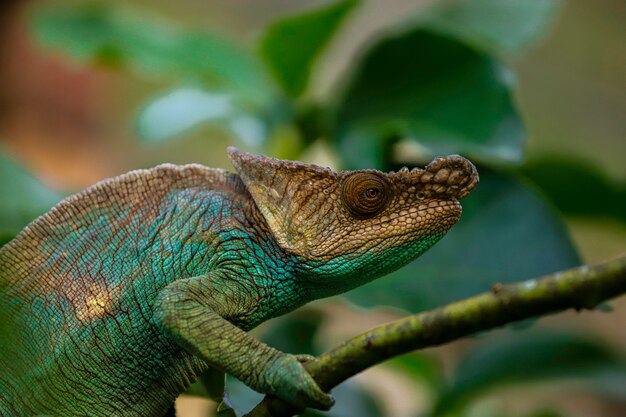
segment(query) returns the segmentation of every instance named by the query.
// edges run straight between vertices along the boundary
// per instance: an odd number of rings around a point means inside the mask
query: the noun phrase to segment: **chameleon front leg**
[[[276,396],[296,405],[321,409],[328,409],[333,403],[332,397],[323,392],[304,368],[296,356],[281,352],[256,340],[230,322],[248,316],[254,311],[256,298],[247,290],[236,286],[241,277],[228,277],[228,272],[214,271],[208,275],[178,280],[170,284],[159,294],[155,308],[156,317],[166,331],[186,350],[201,357],[212,367],[230,373],[255,390]]]

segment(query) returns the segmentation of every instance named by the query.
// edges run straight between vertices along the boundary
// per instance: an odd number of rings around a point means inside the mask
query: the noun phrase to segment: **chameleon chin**
[[[302,366],[301,357],[282,353],[250,337],[246,332],[268,319],[288,312],[309,301],[346,291],[398,268],[424,253],[455,224],[461,213],[460,201],[476,186],[479,178],[473,164],[458,155],[434,159],[426,168],[386,173],[374,170],[343,171],[249,154],[230,147],[228,152],[237,173],[195,165],[178,166],[167,164],[110,178],[66,199],[28,226],[13,240],[0,249],[0,416],[21,417],[31,415],[72,416],[161,417],[178,395],[203,372],[230,373],[257,391],[272,394],[292,403],[327,410],[333,403],[332,397],[322,392]],[[211,392],[218,400],[224,392]]]

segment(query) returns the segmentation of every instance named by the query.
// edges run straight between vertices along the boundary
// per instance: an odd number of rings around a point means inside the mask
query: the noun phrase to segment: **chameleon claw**
[[[306,370],[301,362],[316,359],[310,355],[299,355],[283,354],[274,363],[271,370],[268,373],[272,388],[268,393],[283,399],[297,406],[314,408],[321,410],[328,410],[334,405],[335,401],[333,397],[320,389],[316,382]]]

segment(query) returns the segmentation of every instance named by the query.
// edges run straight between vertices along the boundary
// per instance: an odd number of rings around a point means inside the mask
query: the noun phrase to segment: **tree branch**
[[[626,293],[626,256],[621,258],[591,267],[584,266],[511,285],[494,284],[491,292],[482,294],[429,311],[409,316],[388,324],[377,327],[367,332],[348,340],[339,346],[321,355],[316,360],[306,364],[306,368],[322,389],[326,391],[365,369],[395,356],[419,349],[443,344],[477,332],[488,330],[517,321],[545,315],[573,308],[577,310],[592,309],[602,302]],[[301,410],[275,397],[267,396],[244,417],[287,417],[298,414]]]

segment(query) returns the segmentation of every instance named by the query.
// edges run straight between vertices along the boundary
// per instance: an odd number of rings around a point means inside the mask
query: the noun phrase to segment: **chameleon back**
[[[149,401],[141,387],[163,377],[159,369],[176,364],[185,368],[200,369],[204,365],[184,352],[154,329],[151,307],[158,291],[178,276],[168,274],[168,265],[185,262],[184,268],[192,274],[202,260],[191,253],[200,248],[192,242],[181,248],[180,243],[193,234],[196,228],[209,228],[212,217],[207,199],[219,198],[220,193],[248,195],[237,175],[192,164],[182,167],[165,164],[150,170],[139,170],[100,183],[61,202],[48,213],[36,220],[11,242],[0,249],[0,416],[23,416],[25,410],[64,409],[63,399],[79,391],[84,397],[76,401],[85,406],[81,415],[96,415],[90,403],[100,408],[103,415],[115,415],[119,410],[107,409],[101,395],[120,398],[130,407],[135,403]],[[156,260],[151,251],[157,242],[162,252]],[[134,373],[142,378],[135,383],[126,379]],[[130,383],[123,388],[115,382],[121,378]],[[170,384],[187,383],[179,378],[171,378]]]

